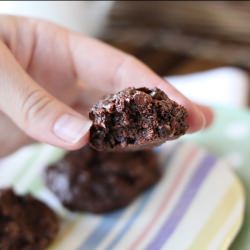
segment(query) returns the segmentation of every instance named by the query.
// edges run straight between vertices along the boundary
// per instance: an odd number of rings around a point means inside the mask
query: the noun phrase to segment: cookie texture
[[[136,150],[158,146],[166,141],[175,139],[182,135],[187,131],[188,127],[187,119],[188,115],[186,109],[169,98],[164,92],[157,88],[152,89],[144,88],[133,88],[131,87],[119,92],[108,96],[94,105],[89,113],[89,117],[93,122],[90,131],[90,145],[98,151],[113,151]]]
[[[41,202],[28,195],[24,196],[17,196],[12,189],[2,189],[0,192],[0,250],[44,250],[54,238],[58,231],[58,221],[57,217],[51,209]]]
[[[116,209],[124,207],[134,200],[138,195],[158,181],[160,177],[161,173],[158,166],[158,162],[155,153],[149,150],[143,151],[121,152],[98,152],[86,145],[83,149],[68,153],[63,159],[47,168],[45,175],[45,180],[50,190],[55,193],[64,206],[73,211],[86,211],[94,213],[103,213],[112,211]]]

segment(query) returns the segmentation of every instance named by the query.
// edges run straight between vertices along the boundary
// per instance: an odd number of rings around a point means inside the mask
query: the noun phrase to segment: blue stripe
[[[97,227],[81,245],[78,249],[81,250],[94,250],[99,244],[109,233],[112,229],[118,222],[120,217],[121,217],[124,212],[124,210],[120,210],[115,212],[114,212],[103,217],[100,223]]]
[[[145,195],[146,196],[145,199],[142,200],[138,207],[128,221],[120,231],[121,232],[118,232],[116,236],[106,249],[108,250],[112,250],[119,242],[122,238],[133,225],[138,217],[142,210],[146,205],[153,192],[154,189],[150,189]],[[173,146],[164,159],[164,164],[162,164],[162,168],[164,169],[169,165],[172,160],[174,155],[176,155],[174,153],[177,149],[179,145],[179,143],[177,143],[177,144]],[[158,152],[160,151],[158,147]]]
[[[208,155],[201,162],[185,188],[178,201],[174,208],[173,208],[171,213],[166,219],[163,225],[159,230],[154,238],[148,245],[145,250],[152,250],[152,249],[156,250],[161,249],[165,243],[171,236],[180,223],[186,212],[189,208],[194,198],[198,192],[203,182],[212,169],[215,165],[216,159],[214,156]]]
[[[103,217],[100,222],[95,229],[89,236],[81,245],[78,249],[79,250],[93,250],[97,248],[101,243],[108,235],[119,221],[119,220],[123,215],[125,212],[125,208],[120,210],[104,216]],[[123,227],[114,240],[116,242],[111,242],[113,248],[119,241],[121,239],[119,238],[123,231],[127,231],[132,225],[136,218],[139,213],[146,204],[149,199],[149,198],[153,192],[154,188],[153,188],[149,190],[142,196],[142,197],[137,209],[126,224],[124,228]],[[177,144],[168,152],[164,166],[168,165],[168,163],[173,160],[172,159],[175,154],[174,153],[178,148],[179,150],[179,144]]]
[[[125,225],[116,236],[114,240],[108,245],[106,249],[109,250],[115,249],[114,248],[115,246],[121,239],[129,229],[135,221],[151,197],[152,193],[153,193],[153,189],[150,189],[145,195],[145,196],[140,203],[138,207],[131,217],[129,219]]]

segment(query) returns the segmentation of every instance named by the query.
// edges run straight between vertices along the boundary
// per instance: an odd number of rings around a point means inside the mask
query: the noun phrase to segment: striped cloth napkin
[[[164,145],[157,149],[164,175],[160,182],[141,196],[129,207],[103,216],[84,213],[80,214],[71,213],[63,208],[51,192],[44,186],[41,176],[46,165],[60,158],[64,155],[63,151],[47,145],[37,145],[24,148],[13,155],[0,161],[0,187],[14,186],[18,193],[30,192],[39,199],[44,201],[56,211],[61,219],[61,229],[58,236],[49,249],[54,250],[106,250],[132,250],[136,249],[155,250],[159,249],[180,250],[227,249],[239,230],[243,219],[244,197],[241,184],[225,162],[219,160],[212,155],[192,144],[185,142],[172,142]]]

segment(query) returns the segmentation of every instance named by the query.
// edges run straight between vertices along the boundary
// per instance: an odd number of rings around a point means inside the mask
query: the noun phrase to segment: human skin
[[[73,32],[49,22],[21,17],[2,15],[0,19],[0,140],[1,144],[0,151],[0,157],[9,154],[24,145],[37,141],[43,142],[70,150],[78,149],[87,144],[91,123],[87,117],[87,111],[92,104],[105,93],[112,93],[130,86],[140,87],[144,86],[150,88],[157,87],[166,92],[169,97],[185,107],[188,112],[189,132],[195,132],[207,126],[212,122],[213,114],[210,108],[193,103],[141,62],[134,57],[102,42],[78,33]]]

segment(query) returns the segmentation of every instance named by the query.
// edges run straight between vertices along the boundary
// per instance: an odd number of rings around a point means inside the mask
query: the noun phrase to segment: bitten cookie
[[[152,89],[144,88],[132,88],[132,87],[108,96],[93,106],[89,114],[90,119],[94,122],[90,130],[90,145],[95,149],[99,151],[114,151],[135,150],[154,147],[163,143],[168,140],[174,139],[184,134],[188,128],[187,118],[188,114],[185,108],[168,98],[168,97],[164,92],[157,88]]]
[[[87,211],[95,213],[101,213],[108,212],[126,206],[143,191],[155,183],[160,177],[160,173],[157,158],[154,152],[150,151],[120,152],[98,152],[86,145],[83,149],[68,153],[63,159],[49,167],[46,171],[45,178],[48,188],[57,196],[64,206],[73,211]]]
[[[54,238],[58,231],[58,221],[57,217],[51,209],[41,202],[33,198],[29,195],[23,196],[19,196],[14,193],[12,189],[4,189],[0,191],[0,250],[44,250]]]

